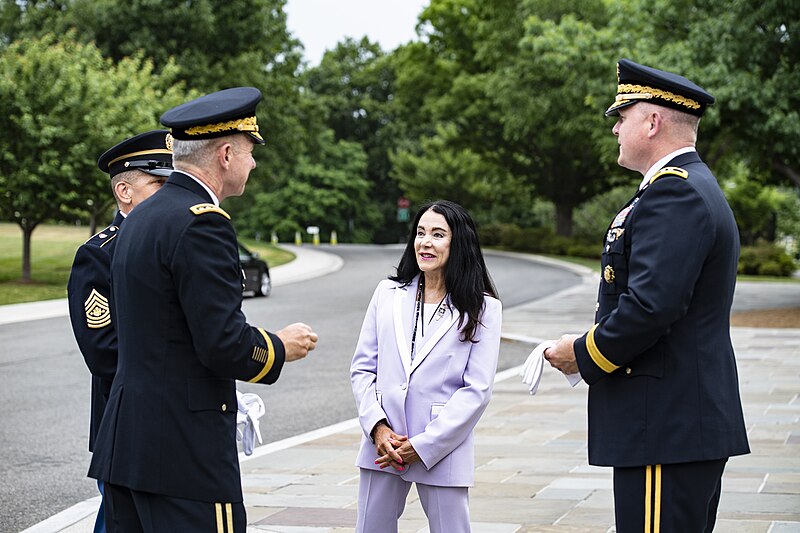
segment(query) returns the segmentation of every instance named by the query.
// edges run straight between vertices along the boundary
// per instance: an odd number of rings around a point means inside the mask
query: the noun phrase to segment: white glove
[[[531,352],[523,366],[521,372],[523,384],[528,385],[530,394],[535,395],[538,389],[542,374],[544,362],[544,353],[546,349],[554,347],[557,341],[546,341],[541,343]],[[574,374],[563,374],[573,388],[582,379],[579,372]]]
[[[256,394],[252,393],[242,393],[236,390],[238,407],[237,416],[237,440],[242,442],[243,450],[246,455],[251,455],[255,446],[255,439],[258,439],[259,444],[263,443],[259,425],[259,418],[265,414],[265,406],[262,399]]]
[[[545,349],[555,346],[555,341],[546,341],[541,343],[530,353],[523,366],[521,374],[523,383],[527,385],[531,395],[535,395],[538,389],[542,373],[544,360],[543,356]]]

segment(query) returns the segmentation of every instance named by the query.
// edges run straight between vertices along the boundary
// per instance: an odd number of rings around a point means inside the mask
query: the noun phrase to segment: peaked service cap
[[[713,104],[715,100],[713,96],[693,82],[682,76],[639,64],[627,59],[620,59],[617,65],[618,83],[616,99],[606,111],[605,116],[617,116],[620,109],[642,101],[672,108],[697,116],[702,116],[707,106]]]
[[[98,168],[112,177],[127,170],[139,170],[156,176],[169,176],[173,170],[172,163],[172,137],[168,130],[153,130],[125,139],[103,153],[97,161]]]
[[[175,139],[184,140],[197,140],[213,138],[240,133],[247,134],[254,143],[266,144],[259,132],[255,110],[262,96],[258,89],[251,87],[237,87],[223,90],[203,96],[166,111],[161,117],[161,123],[170,129]]]

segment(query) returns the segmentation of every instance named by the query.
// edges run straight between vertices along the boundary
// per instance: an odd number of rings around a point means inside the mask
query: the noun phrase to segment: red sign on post
[[[410,201],[404,197],[399,197],[397,203],[397,222],[408,222],[410,219]]]

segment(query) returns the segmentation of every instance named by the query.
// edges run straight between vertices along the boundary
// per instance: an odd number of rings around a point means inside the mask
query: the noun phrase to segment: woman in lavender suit
[[[437,201],[421,207],[413,221],[414,237],[408,242],[394,276],[379,283],[369,304],[351,366],[351,382],[364,435],[356,464],[360,469],[357,532],[372,533],[396,532],[411,484],[415,484],[432,533],[452,533],[469,532],[468,488],[474,484],[473,430],[490,399],[499,351],[502,308],[484,262],[473,220],[460,205],[447,201]]]

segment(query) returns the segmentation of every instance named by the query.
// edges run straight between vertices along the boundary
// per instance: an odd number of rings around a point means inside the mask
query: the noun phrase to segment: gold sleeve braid
[[[275,358],[275,352],[273,344],[268,334],[261,328],[257,328],[259,332],[264,338],[267,344],[266,354],[264,353],[264,349],[258,346],[254,347],[254,349],[252,357],[257,361],[265,363],[262,370],[253,378],[248,381],[254,383],[260,381],[272,368]]]
[[[586,346],[590,356],[596,365],[606,373],[610,373],[618,369],[620,366],[615,365],[602,354],[595,343],[594,336],[595,331],[598,325],[596,323],[588,333],[586,337]]]

